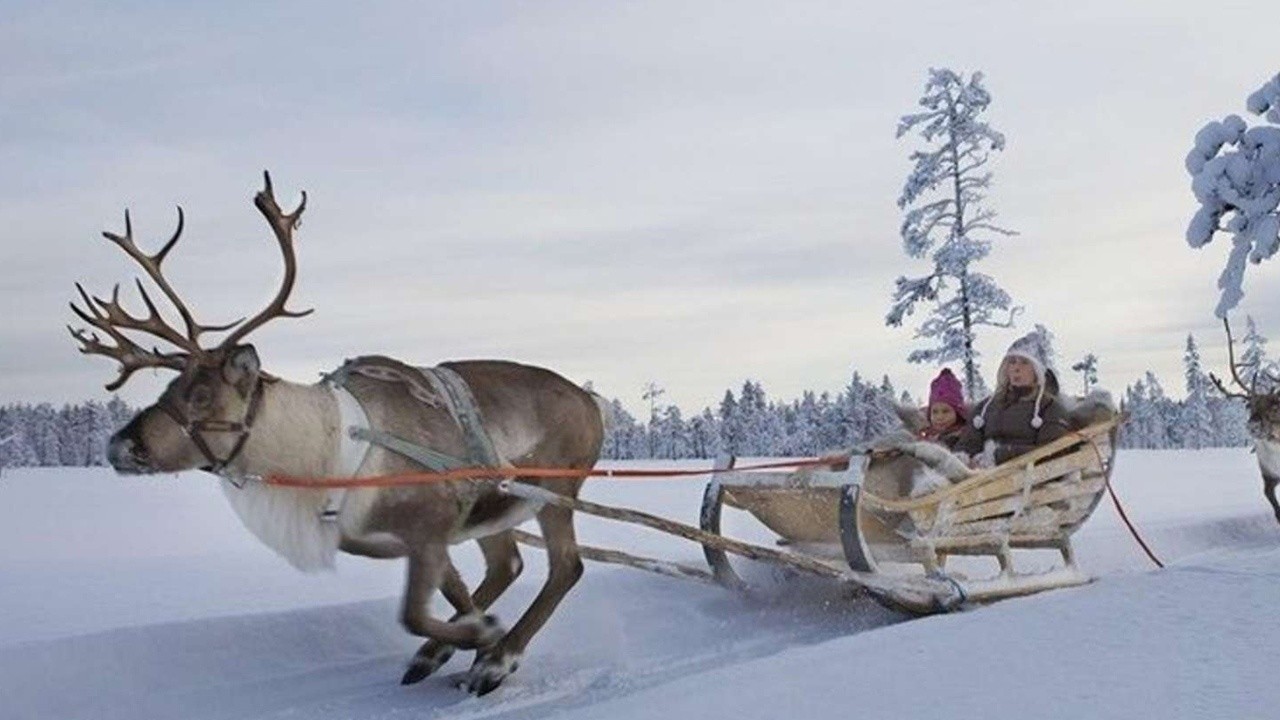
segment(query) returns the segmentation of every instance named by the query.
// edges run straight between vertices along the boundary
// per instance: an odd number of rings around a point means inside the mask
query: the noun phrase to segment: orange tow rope
[[[623,479],[684,477],[742,471],[843,465],[849,462],[851,454],[838,454],[819,458],[774,462],[720,469],[672,470],[572,469],[558,468],[482,467],[459,468],[445,471],[424,471],[358,478],[312,478],[281,475],[270,475],[263,478],[264,483],[281,487],[331,489],[349,489],[379,487],[399,487],[458,480],[526,478],[559,479],[577,479],[591,477],[602,477]]]

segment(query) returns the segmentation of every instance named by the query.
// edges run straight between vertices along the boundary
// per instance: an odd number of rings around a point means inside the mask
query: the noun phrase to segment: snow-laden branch
[[[1243,281],[1246,263],[1258,264],[1274,256],[1280,248],[1280,128],[1280,78],[1279,74],[1248,97],[1247,107],[1250,112],[1262,116],[1271,124],[1249,127],[1239,116],[1233,115],[1207,124],[1196,134],[1193,147],[1186,157],[1186,168],[1192,177],[1192,191],[1200,205],[1188,225],[1186,240],[1192,248],[1208,245],[1219,231],[1231,235],[1233,245],[1224,268],[1218,279],[1220,298],[1214,313],[1223,318],[1243,297]]]

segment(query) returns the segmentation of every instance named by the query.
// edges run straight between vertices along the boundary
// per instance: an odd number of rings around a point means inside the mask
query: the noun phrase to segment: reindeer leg
[[[534,601],[510,631],[495,645],[480,650],[469,673],[468,688],[473,694],[484,695],[498,687],[506,677],[517,669],[522,654],[530,640],[544,624],[564,597],[582,575],[583,567],[575,537],[571,510],[547,505],[538,513],[537,518],[547,546],[549,569],[548,579]],[[582,482],[578,481],[568,488],[568,495],[575,496]]]
[[[458,612],[451,621],[456,621],[480,611],[486,610],[514,581],[522,571],[523,565],[517,546],[510,532],[504,532],[494,535],[477,539],[486,563],[485,576],[476,591],[468,596],[461,578],[452,566],[445,576],[442,593]],[[455,646],[432,639],[425,642],[416,653],[402,680],[402,684],[416,683],[432,674],[447,662],[457,650]],[[486,614],[483,619],[491,645],[505,633],[494,616]]]
[[[402,685],[414,684],[426,678],[446,663],[453,656],[456,646],[433,638],[425,642],[416,653],[401,680]],[[475,615],[475,608],[464,582],[454,566],[450,565],[444,575],[441,591],[448,602],[454,607],[456,612],[449,622],[455,623],[462,619]]]
[[[432,594],[451,573],[457,582],[448,591],[456,600],[466,596],[465,589],[450,562],[447,553],[447,547],[443,544],[432,543],[411,550],[408,556],[408,575],[401,613],[401,623],[412,634],[433,639],[461,648],[473,649],[492,642],[493,630],[487,630],[482,620],[454,622],[443,621],[430,617],[429,602]]]
[[[1280,477],[1271,474],[1263,469],[1264,494],[1272,507],[1277,521],[1280,522],[1280,503],[1277,499],[1277,486],[1280,485]]]

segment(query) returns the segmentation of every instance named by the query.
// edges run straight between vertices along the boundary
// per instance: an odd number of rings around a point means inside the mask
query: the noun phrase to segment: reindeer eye
[[[200,408],[206,408],[211,404],[213,399],[211,390],[206,385],[196,385],[188,392],[188,401],[193,407]]]

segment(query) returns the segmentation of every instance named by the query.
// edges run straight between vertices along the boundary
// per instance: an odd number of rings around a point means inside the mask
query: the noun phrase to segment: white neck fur
[[[264,384],[261,410],[241,455],[229,469],[230,476],[261,476],[279,474],[303,477],[324,477],[334,474],[339,464],[339,414],[335,398],[326,385],[303,386],[281,381]],[[328,493],[324,490],[282,488],[251,480],[239,488],[228,479],[222,479],[221,486],[232,508],[248,530],[297,568],[306,572],[332,568],[340,539],[338,523],[320,521],[320,517],[327,504]]]

